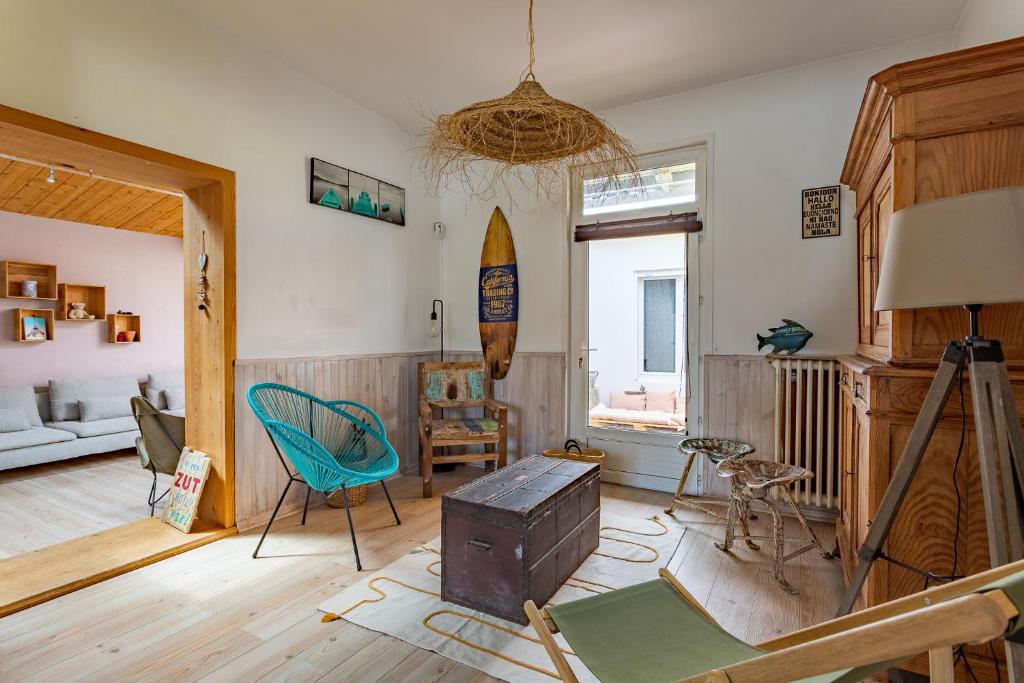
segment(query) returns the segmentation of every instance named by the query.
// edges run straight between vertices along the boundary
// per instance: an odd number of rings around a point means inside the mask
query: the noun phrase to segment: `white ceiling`
[[[536,0],[534,15],[538,79],[552,95],[597,110],[946,31],[954,27],[967,0]],[[422,112],[447,113],[473,101],[503,95],[513,87],[527,62],[525,0],[178,0],[194,12],[299,71],[414,131],[424,127]]]

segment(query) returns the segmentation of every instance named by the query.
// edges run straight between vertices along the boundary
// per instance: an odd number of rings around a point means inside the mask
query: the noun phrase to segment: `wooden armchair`
[[[457,463],[484,460],[489,468],[507,465],[507,406],[490,398],[492,386],[486,363],[480,362],[418,363],[420,473],[423,480],[423,497],[432,497],[432,473],[434,463]],[[455,454],[448,451],[435,455],[435,448],[483,445],[483,452],[466,452]],[[444,411],[460,413],[473,408],[483,408],[483,417],[447,416]]]

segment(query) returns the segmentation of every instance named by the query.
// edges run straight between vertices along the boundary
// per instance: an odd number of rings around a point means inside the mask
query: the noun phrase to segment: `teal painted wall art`
[[[312,204],[380,220],[401,226],[405,226],[405,189],[377,179],[319,159],[310,158],[309,200]]]
[[[364,190],[360,192],[358,200],[350,200],[350,211],[358,214],[375,218],[378,218],[377,205],[372,200],[368,192]]]
[[[338,197],[333,188],[329,188],[325,194],[321,197],[317,203],[322,206],[326,206],[330,208],[339,209],[341,208],[341,201]]]

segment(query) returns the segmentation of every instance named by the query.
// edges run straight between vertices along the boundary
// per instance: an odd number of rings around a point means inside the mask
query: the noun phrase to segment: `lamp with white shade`
[[[912,206],[893,215],[886,243],[874,309],[878,311],[960,305],[967,306],[1024,301],[1024,188],[1005,188],[950,197]]]
[[[988,528],[990,559],[993,567],[1024,558],[1024,526],[1021,496],[1024,467],[1024,438],[1000,342],[980,336],[978,318],[982,305],[1024,301],[1024,188],[1014,187],[959,195],[911,206],[894,214],[889,228],[874,307],[876,311],[963,305],[969,315],[969,333],[966,339],[949,341],[909,438],[859,552],[859,562],[840,607],[840,616],[850,612],[875,559],[885,559],[917,572],[905,560],[885,556],[882,549],[900,507],[954,387],[960,385],[963,370],[968,368],[976,438]],[[1024,664],[1024,645],[1007,642],[1008,658]]]

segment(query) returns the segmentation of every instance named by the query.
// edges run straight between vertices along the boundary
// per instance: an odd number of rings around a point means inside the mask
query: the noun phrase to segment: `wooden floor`
[[[164,681],[177,680],[236,681],[492,681],[491,677],[440,656],[341,620],[323,624],[315,606],[365,574],[356,573],[343,509],[311,509],[307,526],[299,527],[297,515],[277,522],[256,561],[250,558],[259,530],[228,538],[0,619],[0,681]],[[721,523],[687,511],[676,516],[690,521],[679,550],[668,566],[726,628],[750,642],[766,639],[830,618],[839,602],[841,583],[839,564],[808,552],[793,560],[787,569],[790,582],[802,590],[799,596],[784,594],[772,580],[768,554],[738,547],[733,554],[720,553],[711,543],[722,535]],[[396,528],[379,488],[372,489],[368,502],[353,511],[365,571],[377,571],[418,544],[439,536],[440,494],[468,479],[464,467],[453,473],[435,475],[435,498],[421,500],[419,478],[405,477],[390,486],[404,524]],[[604,484],[602,505],[611,512],[638,517],[662,513],[668,495]],[[823,528],[819,530],[827,546],[832,534]]]
[[[126,524],[149,516],[150,511],[146,501],[152,482],[152,474],[140,466],[138,457],[132,449],[112,453],[84,457],[9,470],[0,471],[0,559],[16,555]],[[171,477],[158,474],[158,495],[170,485]],[[158,506],[158,514],[163,504],[163,500]]]

